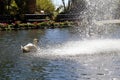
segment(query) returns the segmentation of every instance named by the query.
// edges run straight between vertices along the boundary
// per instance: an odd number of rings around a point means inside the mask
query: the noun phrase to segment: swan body
[[[37,49],[37,47],[38,39],[35,39],[34,38],[33,43],[28,43],[27,45],[23,46],[21,46],[21,51],[22,49],[23,53],[31,52],[32,51],[36,51]]]

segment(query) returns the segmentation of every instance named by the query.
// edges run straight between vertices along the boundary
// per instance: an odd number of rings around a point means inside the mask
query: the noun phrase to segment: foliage
[[[61,5],[54,11],[54,15],[53,20],[55,20],[59,13],[62,12],[63,8],[63,6]]]
[[[14,0],[17,5],[19,10],[19,14],[22,14],[26,12],[26,5],[27,7],[26,2],[28,0]]]
[[[22,11],[21,9],[25,9],[22,7],[21,6],[23,6],[23,4],[25,0],[0,0],[0,14],[4,15],[4,14],[17,14],[18,11],[18,9]],[[24,10],[23,11],[24,11]],[[19,11],[20,12],[20,11]]]
[[[11,0],[11,4],[9,4],[9,12],[11,15],[15,15],[18,14],[18,7],[14,0]]]
[[[55,9],[55,7],[51,0],[36,0],[37,5],[36,3],[36,5],[38,10],[42,10],[46,13],[53,13]]]

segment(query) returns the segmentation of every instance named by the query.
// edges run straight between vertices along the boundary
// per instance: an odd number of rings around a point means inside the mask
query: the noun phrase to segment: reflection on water
[[[3,80],[110,80],[114,79],[119,80],[120,78],[120,72],[119,74],[120,68],[119,69],[120,63],[120,57],[119,53],[120,49],[117,47],[119,47],[120,39],[119,41],[120,35],[119,36],[120,30],[120,29],[117,25],[114,29],[110,28],[111,29],[105,28],[103,31],[103,27],[99,33],[95,34],[91,31],[89,37],[87,37],[87,42],[83,35],[82,37],[83,34],[87,34],[85,32],[86,29],[82,28],[83,30],[77,32],[77,29],[76,31],[72,28],[60,29],[56,29],[36,30],[27,30],[29,31],[24,30],[20,31],[16,31],[0,32],[0,79]],[[23,54],[21,50],[20,51],[20,46],[23,45],[27,44],[28,42],[32,42],[33,38],[38,38],[40,42],[39,43],[40,50],[39,48],[38,52],[30,53]],[[85,50],[82,54],[84,54],[85,55],[81,55],[81,50],[81,49]],[[89,52],[93,50],[97,51],[95,52]],[[89,53],[94,53],[92,54],[87,54]],[[105,30],[108,29],[107,31]]]

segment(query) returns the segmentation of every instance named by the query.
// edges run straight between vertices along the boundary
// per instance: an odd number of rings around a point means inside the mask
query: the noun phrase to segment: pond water
[[[120,78],[120,48],[120,26],[113,27],[115,28],[107,28],[107,26],[104,30],[103,28],[99,29],[97,29],[101,31],[96,31],[98,33],[94,33],[95,31],[89,30],[90,32],[86,29],[82,27],[79,31],[78,28],[73,28],[55,29],[35,30],[31,30],[11,31],[1,31],[0,34],[0,80],[119,80]],[[38,38],[39,40],[39,48],[37,52],[23,53],[22,52],[20,48],[21,45],[25,45],[33,40],[34,38]]]

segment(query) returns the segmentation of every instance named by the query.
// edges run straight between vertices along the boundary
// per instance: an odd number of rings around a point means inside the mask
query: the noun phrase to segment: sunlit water
[[[120,67],[119,69],[120,63],[120,54],[119,56],[120,48],[120,38],[119,33],[120,35],[120,30],[119,26],[115,27],[114,28],[114,29],[110,28],[109,31],[103,30],[99,34],[95,34],[86,35],[87,38],[83,38],[86,37],[79,34],[83,34],[86,32],[78,32],[73,29],[75,28],[56,29],[36,30],[20,31],[16,31],[0,32],[0,79],[3,80],[119,80],[120,78]],[[33,38],[38,38],[39,40],[39,48],[37,52],[24,53],[20,50],[20,46],[23,45],[27,44],[28,42],[32,42]]]

